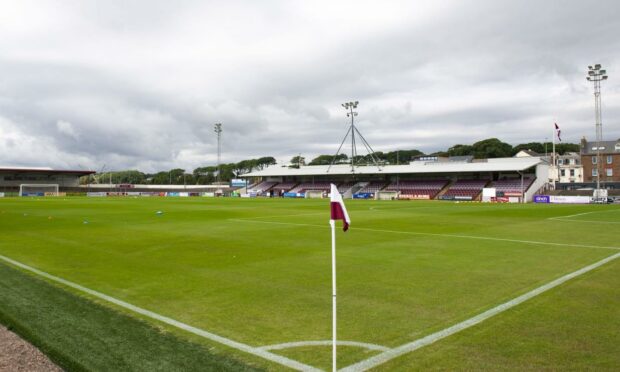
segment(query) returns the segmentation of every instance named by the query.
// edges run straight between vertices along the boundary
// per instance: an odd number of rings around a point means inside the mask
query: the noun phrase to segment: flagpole
[[[337,336],[336,297],[336,245],[335,224],[335,220],[330,220],[331,229],[332,237],[332,340],[333,346],[332,344],[333,371],[336,372],[337,370],[336,348]]]

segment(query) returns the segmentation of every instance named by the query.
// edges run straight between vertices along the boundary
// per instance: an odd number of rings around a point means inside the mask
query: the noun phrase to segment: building
[[[620,182],[620,139],[613,141],[601,141],[598,149],[596,140],[591,142],[584,137],[581,141],[581,160],[583,167],[583,182],[588,183],[597,183],[597,175],[600,171],[600,181],[603,188],[605,183],[612,182]],[[601,157],[596,156],[598,151]]]
[[[280,167],[270,167],[240,176],[253,179],[253,183],[248,188],[248,192],[262,193],[267,191],[271,195],[296,197],[307,192],[328,191],[330,182],[337,184],[344,197],[353,197],[364,194],[377,198],[384,196],[391,198],[461,200],[480,200],[482,188],[495,188],[502,193],[497,197],[515,198],[526,201],[531,201],[534,194],[545,187],[549,170],[549,164],[537,157],[527,157],[515,158],[473,159],[469,157],[455,159],[423,157],[404,165],[366,166],[358,166],[353,171],[350,165],[340,164],[332,166],[303,166],[298,168]]]
[[[51,168],[19,167],[4,167],[0,166],[0,192],[17,192],[21,185],[27,184],[34,185],[58,185],[59,189],[78,187],[80,177],[96,173],[94,171],[86,170],[55,170]]]
[[[580,153],[570,152],[563,155],[557,155],[557,169],[559,174],[555,176],[556,181],[560,183],[579,183],[584,182],[583,167],[581,163],[581,158]]]

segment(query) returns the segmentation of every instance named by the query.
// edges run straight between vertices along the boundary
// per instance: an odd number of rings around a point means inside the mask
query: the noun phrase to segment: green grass
[[[258,370],[233,359],[227,355],[219,354],[200,345],[181,339],[148,324],[79,297],[31,276],[11,268],[0,261],[0,322],[29,340],[52,358],[60,366],[69,371],[109,370],[128,371],[136,370],[153,371],[186,371],[190,370],[233,371],[251,371]]]
[[[237,341],[258,346],[298,341],[327,340],[331,337],[330,236],[326,200],[207,199],[203,198],[9,199],[0,200],[0,254],[144,308]],[[550,281],[613,254],[618,250],[578,246],[620,247],[616,231],[620,221],[619,206],[521,205],[486,205],[474,203],[353,201],[346,201],[352,220],[351,231],[338,234],[339,339],[396,347],[462,321]],[[472,344],[494,341],[509,360],[512,335],[501,327],[482,336],[472,336],[479,329],[517,314],[515,321],[523,321],[537,312],[543,315],[556,308],[553,302],[536,307],[542,296],[460,334],[390,362],[391,369],[429,369],[443,356],[455,354],[454,348],[468,356]],[[553,359],[544,357],[550,351],[534,349],[515,358],[515,368],[549,367],[540,360],[588,360],[582,354],[569,352],[570,348],[555,347]],[[329,347],[303,347],[280,350],[276,353],[325,369],[330,367]],[[559,327],[574,327],[577,334],[583,325],[578,322],[547,321],[535,338],[543,345],[555,343]],[[612,310],[595,316],[600,305],[587,296],[565,300],[582,303],[583,320],[597,323],[616,315]],[[338,357],[342,367],[375,354],[359,348],[343,347]],[[250,355],[223,349],[246,362],[272,370],[281,367]],[[477,364],[493,370],[497,359],[490,352],[462,366],[473,370]],[[606,338],[599,350],[617,351],[620,336]],[[215,344],[166,327],[178,337],[211,346]],[[583,343],[600,343],[597,332],[584,332]],[[451,349],[436,349],[465,337],[471,344],[454,344]],[[611,307],[620,305],[620,296],[606,299]],[[585,213],[594,212],[557,221],[548,218]],[[610,281],[597,281],[606,296]],[[457,364],[437,364],[438,368],[459,369]],[[607,359],[620,365],[619,352]],[[530,244],[523,241],[557,243],[561,245]],[[595,280],[600,269],[587,276],[588,280]],[[564,290],[562,285],[545,296]],[[419,356],[434,352],[437,358]],[[503,240],[475,239],[466,237],[494,238]],[[533,309],[521,314],[527,306]]]

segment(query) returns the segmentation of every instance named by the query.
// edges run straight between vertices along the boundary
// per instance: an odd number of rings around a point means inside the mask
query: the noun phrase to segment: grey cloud
[[[594,136],[592,88],[584,81],[587,64],[602,62],[611,75],[603,87],[604,133],[611,138],[620,138],[619,69],[620,23],[614,18],[620,7],[614,0],[596,3],[605,12],[589,12],[588,4],[575,2],[493,1],[458,2],[435,5],[429,17],[418,14],[403,1],[401,14],[391,23],[366,25],[352,12],[350,23],[361,28],[352,33],[336,32],[343,22],[329,6],[311,17],[286,2],[216,4],[186,1],[179,8],[161,0],[128,4],[92,2],[64,6],[61,13],[49,11],[51,33],[0,26],[0,114],[3,146],[13,148],[2,156],[17,165],[100,167],[104,163],[112,169],[137,168],[149,171],[178,167],[189,169],[215,162],[216,144],[213,123],[223,122],[224,162],[269,155],[285,161],[299,152],[309,158],[319,153],[334,153],[346,130],[347,118],[339,103],[359,99],[359,128],[376,151],[415,148],[430,152],[494,136],[513,144],[543,140],[550,135],[549,122],[560,120],[566,140],[576,141],[583,135]],[[38,148],[52,154],[46,157],[28,156]],[[23,41],[39,40],[35,47]]]

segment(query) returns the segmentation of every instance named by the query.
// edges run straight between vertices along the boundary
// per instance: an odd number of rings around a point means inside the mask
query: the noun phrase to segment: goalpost
[[[394,200],[398,198],[398,194],[400,194],[396,191],[380,191],[376,193],[378,194],[377,195],[376,199],[381,200]]]
[[[20,196],[59,196],[59,184],[20,184],[19,195]]]
[[[327,194],[328,193],[322,190],[309,190],[305,192],[305,198],[322,198],[326,196]]]

